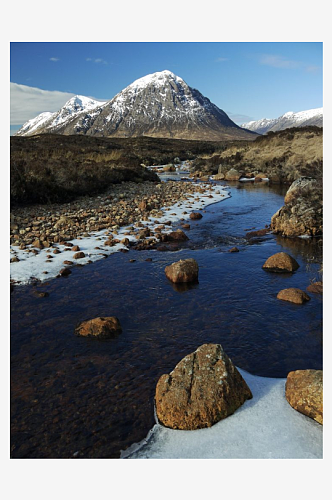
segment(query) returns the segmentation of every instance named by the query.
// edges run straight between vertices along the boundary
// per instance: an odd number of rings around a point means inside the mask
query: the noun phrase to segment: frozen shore
[[[288,403],[285,397],[285,379],[258,377],[238,369],[252,391],[253,399],[245,402],[234,414],[219,422],[210,428],[189,431],[173,430],[156,423],[145,440],[132,446],[121,453],[121,458],[140,459],[162,459],[188,458],[201,459],[206,458],[223,459],[308,459],[323,458],[323,426],[293,409]]]

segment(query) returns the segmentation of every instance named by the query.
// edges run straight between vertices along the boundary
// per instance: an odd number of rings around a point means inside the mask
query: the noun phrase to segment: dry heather
[[[218,172],[225,173],[232,167],[242,173],[257,172],[263,172],[276,182],[292,182],[303,174],[319,178],[322,174],[323,146],[323,137],[322,128],[316,127],[305,127],[289,129],[278,132],[272,132],[264,136],[258,137],[255,141],[240,145],[232,144],[219,154],[215,152],[213,155],[201,157],[194,162],[195,169],[214,174]]]

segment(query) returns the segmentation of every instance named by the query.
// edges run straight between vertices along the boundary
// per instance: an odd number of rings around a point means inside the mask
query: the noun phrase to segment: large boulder
[[[295,259],[288,254],[284,252],[279,252],[269,257],[263,265],[262,268],[268,271],[277,272],[292,272],[296,271],[299,267],[299,265]]]
[[[290,372],[287,377],[285,389],[286,398],[289,403],[294,409],[315,420],[319,423],[323,425],[323,374],[322,370],[315,370],[310,369],[306,370],[298,370]]]
[[[240,179],[241,175],[241,173],[235,169],[233,168],[232,168],[227,172],[226,172],[225,176],[225,180],[230,181],[237,181]]]
[[[181,260],[173,263],[165,268],[165,273],[167,278],[174,283],[198,282],[198,274],[199,268],[198,264],[196,260],[192,258],[189,259]]]
[[[279,233],[285,236],[293,237],[298,236],[318,236],[322,234],[323,230],[323,215],[322,192],[322,183],[315,179],[305,177],[301,177],[292,183],[285,196],[285,205],[274,214],[271,219],[271,228],[274,233]]]
[[[277,295],[277,299],[290,302],[297,304],[302,304],[305,302],[310,300],[310,298],[305,292],[300,289],[296,288],[287,288],[289,289],[284,289],[280,291]]]
[[[171,373],[162,375],[157,384],[155,398],[156,412],[158,419],[164,426],[176,429],[191,430],[208,427],[232,414],[248,399],[252,399],[252,393],[243,378],[219,344],[204,344],[195,351],[182,359]]]
[[[75,329],[75,334],[79,336],[89,337],[108,338],[115,336],[123,331],[118,318],[114,317],[98,317],[93,319],[84,321],[79,324]]]

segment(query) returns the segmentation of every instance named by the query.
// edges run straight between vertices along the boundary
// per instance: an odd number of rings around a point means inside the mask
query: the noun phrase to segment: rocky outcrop
[[[306,177],[301,177],[292,183],[285,196],[285,205],[272,216],[271,223],[271,227],[274,233],[279,233],[285,236],[293,237],[298,236],[318,236],[322,234],[323,228],[322,182],[315,179]]]
[[[299,267],[299,265],[295,259],[288,254],[284,252],[280,252],[273,255],[267,259],[262,268],[268,271],[275,272],[292,272],[296,271]]]
[[[310,298],[305,292],[300,289],[296,288],[287,288],[289,289],[284,289],[280,291],[277,295],[277,299],[290,302],[297,304],[302,304],[305,302],[310,300]]]
[[[165,268],[165,273],[167,278],[174,283],[179,283],[198,282],[198,277],[199,267],[197,261],[191,258],[189,259],[182,260],[173,263]]]
[[[252,399],[252,393],[243,378],[219,344],[204,344],[195,351],[181,360],[172,372],[161,376],[157,384],[155,398],[156,412],[158,419],[164,426],[176,429],[190,430],[208,427],[232,414],[248,399]]]
[[[75,334],[79,336],[89,337],[108,338],[112,337],[122,332],[122,329],[118,318],[114,317],[98,317],[90,320],[84,321],[77,326],[75,330]]]
[[[315,420],[319,423],[323,424],[323,370],[310,370],[298,370],[290,372],[287,377],[285,390],[286,398],[289,403],[294,409]]]

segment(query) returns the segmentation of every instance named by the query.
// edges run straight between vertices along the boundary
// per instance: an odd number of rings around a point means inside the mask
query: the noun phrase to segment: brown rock
[[[309,370],[298,370],[290,372],[287,377],[285,391],[287,400],[294,409],[315,420],[319,423],[323,424],[323,370]]]
[[[32,247],[33,246],[37,248],[42,249],[44,248],[44,246],[41,240],[38,239],[36,240],[32,243]]]
[[[67,276],[71,274],[71,270],[68,268],[64,268],[60,270],[59,274],[62,276]]]
[[[223,350],[222,346],[218,344],[204,344],[195,351],[182,359],[170,374],[161,376],[157,384],[155,397],[156,411],[158,419],[164,426],[176,429],[190,430],[209,427],[232,414],[248,399],[252,399],[252,393],[241,375]]]
[[[232,168],[225,174],[225,180],[232,181],[236,181],[240,179],[241,175],[236,169]]]
[[[296,304],[302,304],[305,302],[310,300],[310,297],[303,291],[297,288],[287,288],[289,289],[284,289],[280,291],[277,295],[277,298],[281,300],[292,302]]]
[[[230,249],[229,250],[230,253],[234,253],[239,252],[239,249],[237,247],[233,247]]]
[[[280,252],[275,254],[268,258],[262,267],[266,270],[274,272],[293,272],[299,268],[299,264],[297,263],[295,259],[288,254],[284,252]]]
[[[167,234],[167,241],[185,241],[189,239],[187,235],[181,229],[177,229],[179,230],[173,231]]]
[[[253,231],[246,233],[246,238],[249,239],[253,237],[256,237],[263,236],[270,232],[270,228],[264,228],[264,229]]]
[[[315,283],[311,283],[306,289],[308,292],[322,294],[323,292],[323,282],[313,282]]]
[[[64,263],[63,264],[67,265],[71,265],[74,263],[72,261],[66,260],[62,262]]]
[[[198,273],[199,269],[198,264],[195,259],[190,258],[190,259],[181,260],[173,263],[165,268],[165,273],[167,278],[171,280],[173,283],[194,282],[198,282]]]
[[[201,219],[203,217],[201,213],[197,212],[192,212],[190,215],[190,219],[195,220]]]
[[[86,257],[85,256],[84,252],[80,251],[80,252],[75,253],[73,256],[74,259],[78,259]]]
[[[75,329],[75,334],[80,336],[91,337],[105,338],[109,338],[123,332],[118,318],[114,317],[98,317],[93,319],[81,322]]]
[[[75,245],[71,247],[71,250],[76,252],[80,251],[80,247],[77,245]]]

